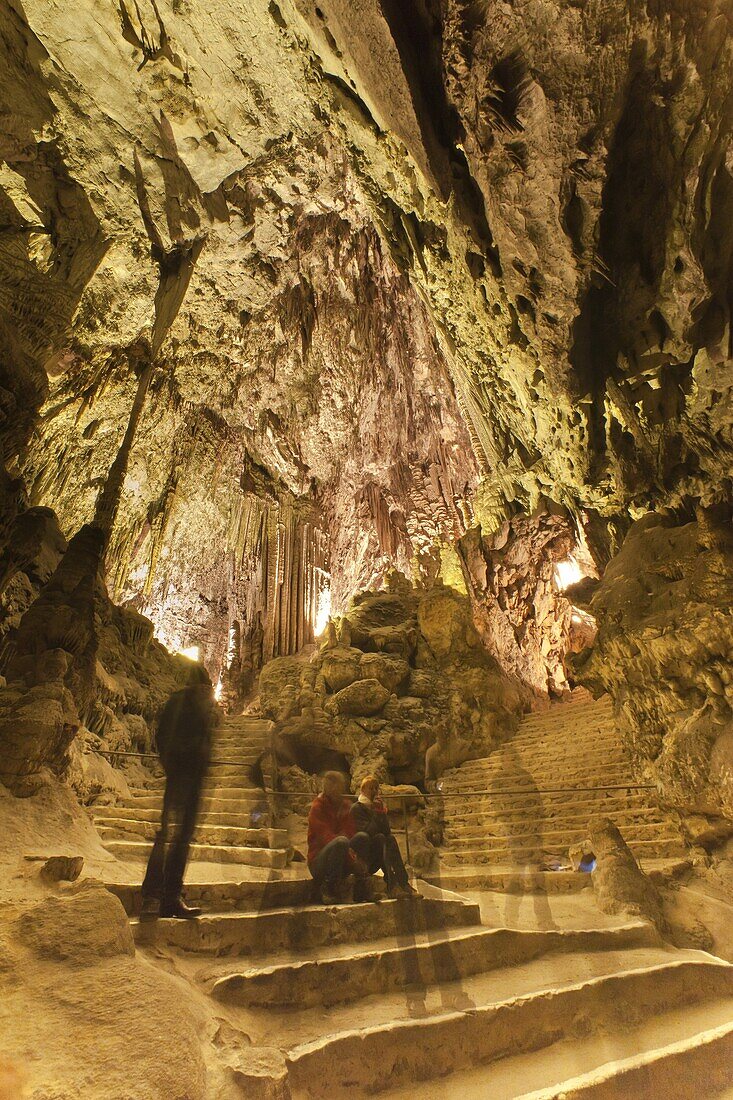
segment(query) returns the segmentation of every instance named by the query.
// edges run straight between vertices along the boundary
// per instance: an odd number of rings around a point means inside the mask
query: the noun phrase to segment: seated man
[[[328,771],[323,776],[322,793],[312,802],[308,822],[308,863],[315,887],[324,903],[332,904],[342,900],[349,876],[354,874],[354,901],[371,900],[371,892],[367,883],[368,871],[367,862],[370,850],[370,838],[366,833],[357,833],[351,813],[351,803],[345,796],[346,784],[344,776],[340,772]]]
[[[390,897],[406,897],[417,893],[409,884],[408,876],[396,838],[392,834],[385,806],[379,796],[380,790],[379,781],[373,776],[368,776],[362,781],[358,800],[352,807],[351,812],[355,829],[367,834],[370,839],[370,848],[367,860],[368,871],[372,873],[379,869],[383,870],[388,892]]]

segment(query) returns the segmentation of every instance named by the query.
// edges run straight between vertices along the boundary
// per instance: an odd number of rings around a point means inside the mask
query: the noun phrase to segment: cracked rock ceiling
[[[516,0],[137,0],[0,0],[0,362],[5,460],[32,503],[52,506],[67,536],[87,521],[125,433],[143,356],[155,346],[155,368],[132,452],[108,561],[112,589],[152,616],[164,641],[221,650],[232,618],[247,623],[288,576],[312,620],[329,570],[337,610],[351,592],[380,578],[389,564],[434,576],[444,547],[477,521],[489,532],[513,514],[555,501],[585,526],[598,557],[609,551],[603,532],[651,507],[729,495],[731,469],[731,308],[733,304],[732,3]],[[159,289],[183,256],[193,261],[189,280],[167,295]],[[308,622],[285,629],[269,650],[288,651],[307,638]]]

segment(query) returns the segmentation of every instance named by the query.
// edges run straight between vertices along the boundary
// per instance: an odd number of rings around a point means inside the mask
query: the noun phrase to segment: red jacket
[[[321,851],[330,841],[339,836],[353,837],[356,831],[351,812],[351,801],[345,797],[336,803],[321,794],[313,802],[309,813],[308,824],[308,863],[312,862]]]

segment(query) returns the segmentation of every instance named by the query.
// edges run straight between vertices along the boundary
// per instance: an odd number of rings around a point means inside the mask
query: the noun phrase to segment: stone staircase
[[[485,759],[471,761],[444,774],[440,795],[445,829],[440,858],[440,884],[456,888],[498,885],[496,880],[517,870],[537,874],[567,862],[568,848],[586,838],[589,821],[599,813],[613,818],[638,860],[671,860],[685,855],[684,844],[674,824],[653,804],[652,791],[635,789],[631,762],[620,741],[608,698],[595,701],[581,690],[572,701],[526,717],[515,737]]]
[[[133,926],[139,951],[208,995],[214,1033],[225,1035],[218,1053],[240,1095],[257,1100],[311,1100],[374,1095],[472,1100],[554,1097],[623,1098],[717,1096],[733,1084],[733,967],[700,951],[679,951],[663,944],[653,927],[634,920],[614,927],[546,931],[483,927],[477,905],[424,885],[420,897],[369,905],[318,907],[308,904],[308,882],[296,879],[188,885],[186,897],[220,910],[193,922],[162,920]],[[132,915],[139,904],[139,887],[112,886]]]
[[[288,836],[286,830],[270,827],[270,807],[262,790],[251,785],[246,769],[268,745],[270,722],[246,715],[226,716],[216,735],[213,754],[214,760],[235,761],[212,765],[205,783],[201,810],[190,854],[191,861],[248,865],[266,868],[284,868],[289,860]],[[117,858],[142,862],[146,860],[160,820],[164,785],[162,774],[148,786],[130,789],[130,797],[110,807],[101,807],[95,812],[94,821],[106,849]]]
[[[420,881],[420,896],[371,904],[314,907],[306,867],[223,867],[194,861],[186,878],[185,900],[206,910],[198,921],[138,922],[140,887],[125,881],[110,885],[130,916],[138,951],[191,987],[196,1005],[208,1012],[208,1034],[216,1064],[216,1095],[261,1100],[332,1100],[379,1095],[397,1100],[423,1096],[430,1100],[545,1100],[568,1097],[598,1100],[682,1100],[694,1095],[722,1098],[733,1085],[733,966],[700,951],[673,949],[649,923],[621,918],[589,919],[587,905],[558,927],[548,907],[549,921],[532,928],[483,925],[478,903]],[[596,795],[568,808],[567,797],[542,802],[542,850],[535,849],[536,823],[527,824],[527,795],[501,808],[462,798],[449,804],[450,793],[489,782],[496,757],[446,777],[450,852],[482,852],[485,839],[500,841],[492,852],[545,854],[545,835],[554,834],[547,850],[554,851],[584,829]],[[577,731],[610,770],[627,766],[608,727],[608,704],[584,704],[529,718],[510,748],[525,770],[559,760],[574,782],[588,768]],[[203,848],[226,839],[244,845],[242,817],[258,797],[224,772],[200,825]],[[627,828],[667,827],[651,806],[615,790],[601,804]],[[115,820],[137,822],[136,843],[143,846],[156,810],[145,807]],[[229,721],[227,754],[242,751],[242,724]],[[520,847],[503,844],[508,821],[522,839]],[[262,743],[248,726],[252,759]],[[661,853],[673,852],[675,840],[657,839]],[[562,735],[567,721],[577,733]],[[652,840],[640,833],[636,845]]]

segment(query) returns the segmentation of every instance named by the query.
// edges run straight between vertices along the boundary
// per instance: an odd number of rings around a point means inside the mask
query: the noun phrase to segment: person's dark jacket
[[[218,720],[217,709],[213,700],[210,686],[197,684],[184,688],[172,694],[162,711],[156,736],[156,745],[161,762],[167,773],[184,769],[194,772],[205,772],[208,767],[212,750],[213,731]]]
[[[378,798],[370,805],[357,801],[352,805],[351,813],[356,831],[366,833],[370,836],[380,835],[389,836],[391,831],[385,806]]]

